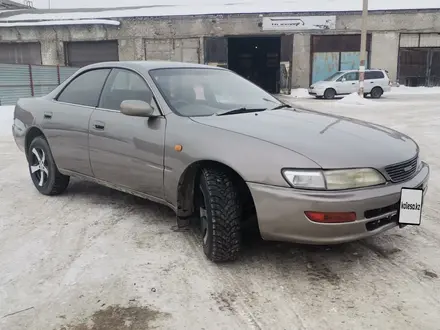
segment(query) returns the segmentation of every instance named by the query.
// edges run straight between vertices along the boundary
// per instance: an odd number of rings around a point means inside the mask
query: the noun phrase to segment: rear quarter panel
[[[18,101],[14,111],[13,126],[13,135],[18,146],[21,151],[25,151],[25,139],[27,134],[32,127],[36,127],[42,130],[41,125],[42,120],[45,106],[44,105],[47,101],[42,98],[23,98]]]

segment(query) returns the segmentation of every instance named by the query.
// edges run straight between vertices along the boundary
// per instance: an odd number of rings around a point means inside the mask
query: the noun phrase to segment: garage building
[[[133,8],[73,10],[42,10],[32,9],[4,12],[0,12],[0,63],[29,63],[34,64],[80,66],[102,61],[133,60],[171,60],[191,62],[227,67],[273,93],[289,93],[291,88],[308,86],[317,80],[324,79],[339,70],[357,68],[359,64],[361,12],[358,3],[347,6],[346,1],[337,0],[332,2],[321,1],[321,6],[312,11],[307,3],[296,6],[294,11],[286,2],[279,5],[267,4],[258,5],[258,12],[253,4],[184,6],[157,6]],[[390,4],[371,8],[368,21],[367,67],[386,69],[392,79],[412,86],[440,84],[439,60],[440,38],[440,5],[433,6],[431,0],[421,0],[414,4],[405,4],[408,9],[395,9],[403,4],[396,3],[394,7]]]

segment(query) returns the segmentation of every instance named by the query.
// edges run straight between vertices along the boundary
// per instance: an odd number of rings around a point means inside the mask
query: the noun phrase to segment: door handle
[[[53,113],[51,112],[44,112],[44,118],[47,119],[51,119],[53,115]]]
[[[105,128],[105,124],[102,122],[96,121],[98,122],[94,122],[93,125],[93,127],[97,130],[104,130]]]

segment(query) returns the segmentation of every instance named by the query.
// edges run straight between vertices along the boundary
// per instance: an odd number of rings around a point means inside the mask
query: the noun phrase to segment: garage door
[[[5,64],[42,64],[41,57],[41,48],[40,43],[36,42],[37,43],[0,43],[0,63]]]
[[[118,46],[118,41],[94,41],[92,42],[69,42],[65,44],[66,56],[66,66],[80,67],[95,63],[109,61],[119,61]]]

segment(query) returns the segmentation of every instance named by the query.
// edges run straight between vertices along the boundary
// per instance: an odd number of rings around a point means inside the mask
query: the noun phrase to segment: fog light
[[[356,219],[356,213],[354,212],[322,212],[306,211],[305,214],[310,221],[321,223],[339,223],[354,222]]]

